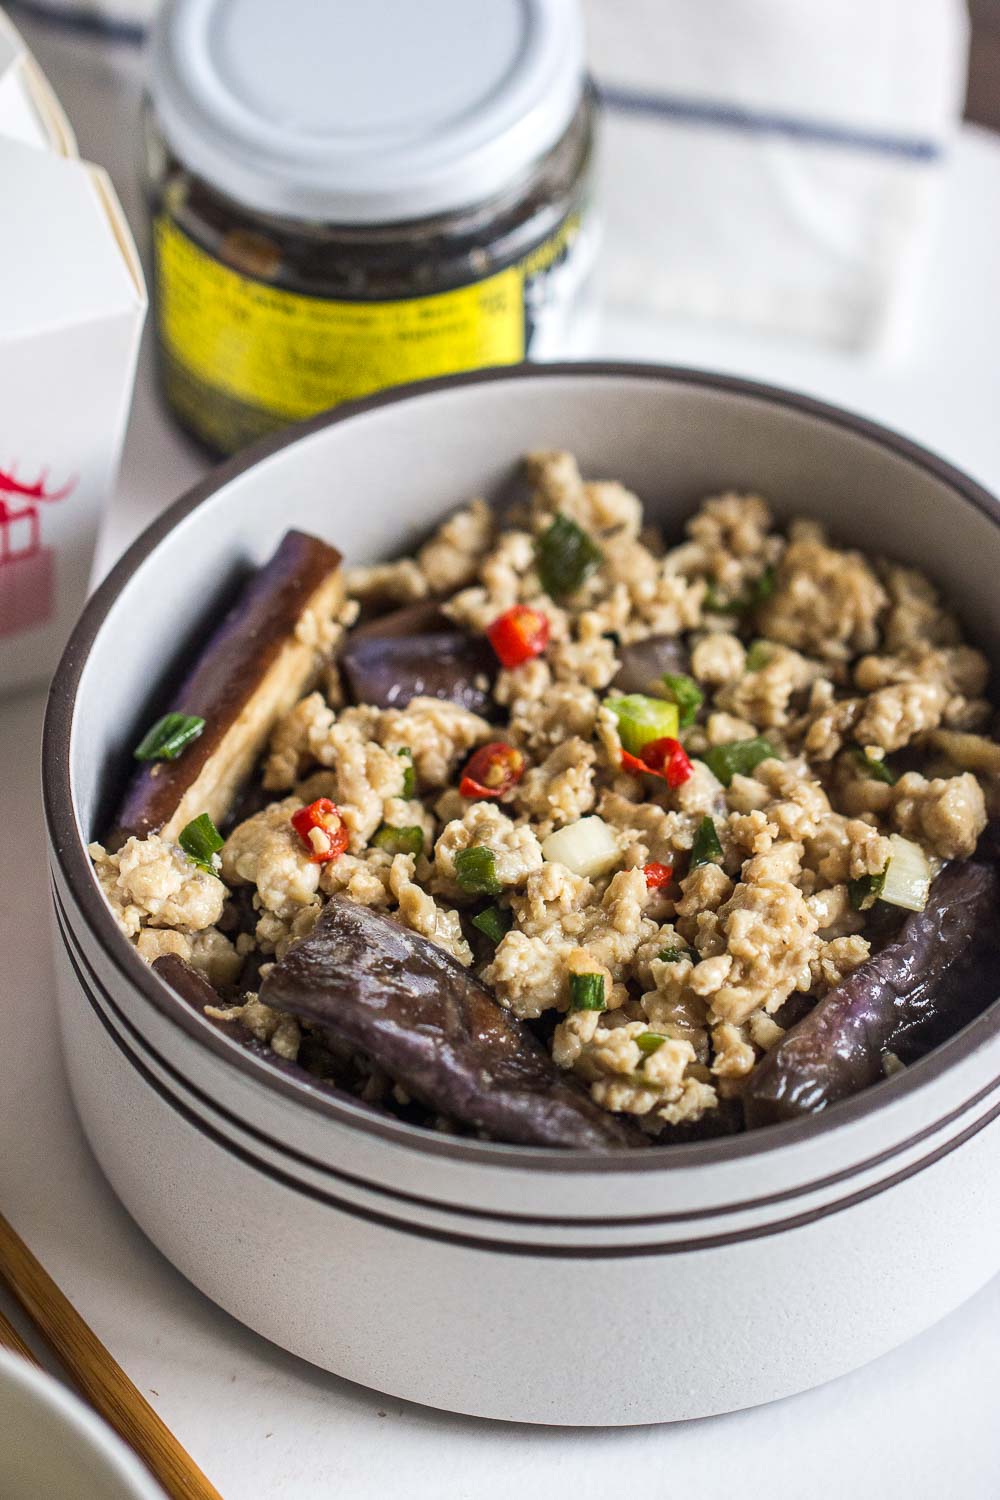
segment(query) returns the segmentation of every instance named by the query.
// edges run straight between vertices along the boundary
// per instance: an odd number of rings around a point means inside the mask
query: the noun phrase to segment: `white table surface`
[[[89,1153],[68,1097],[56,1037],[37,761],[43,697],[29,693],[0,709],[2,789],[0,1068],[0,1206],[228,1500],[406,1497],[410,1500],[563,1500],[640,1493],[651,1500],[691,1493],[704,1500],[736,1494],[743,1500],[869,1500],[994,1500],[1000,1490],[1000,1279],[924,1336],[864,1370],[811,1393],[750,1412],[669,1427],[595,1431],[513,1427],[444,1415],[373,1393],[313,1369],[249,1333],[200,1295],[149,1245],[116,1202]],[[618,316],[607,320],[599,353],[721,368],[782,383],[842,403],[902,429],[1000,489],[1000,430],[996,411],[1000,350],[1000,142],[969,128],[950,162],[945,215],[914,347],[905,365],[885,368],[803,346]],[[136,60],[129,50],[23,25],[71,115],[85,153],[111,169],[133,225],[142,226],[135,171]],[[105,563],[204,468],[203,461],[163,419],[151,383],[145,350],[119,490],[109,513],[101,555]]]

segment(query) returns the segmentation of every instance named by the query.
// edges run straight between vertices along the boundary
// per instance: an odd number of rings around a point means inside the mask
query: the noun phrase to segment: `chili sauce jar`
[[[396,383],[479,367],[578,353],[595,238],[588,205],[595,100],[586,73],[579,0],[189,0],[165,0],[151,37],[145,127],[147,185],[153,223],[154,302],[161,380],[166,401],[184,426],[214,451],[226,453],[287,422]]]

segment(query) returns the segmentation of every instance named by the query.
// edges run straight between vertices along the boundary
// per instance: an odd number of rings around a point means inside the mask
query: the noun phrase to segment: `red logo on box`
[[[15,478],[13,469],[9,471],[0,470],[0,636],[16,633],[45,623],[54,613],[55,593],[54,551],[42,545],[40,505],[66,500],[75,486],[75,478],[58,490],[47,490],[44,472],[33,484],[26,484]]]

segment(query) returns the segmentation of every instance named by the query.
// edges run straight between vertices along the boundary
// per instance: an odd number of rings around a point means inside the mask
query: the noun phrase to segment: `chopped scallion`
[[[640,694],[610,697],[604,700],[604,706],[614,714],[618,722],[618,730],[623,748],[632,755],[639,756],[645,745],[664,738],[676,738],[679,727],[679,712],[677,703]]]
[[[494,895],[500,894],[502,886],[496,872],[496,859],[493,851],[486,846],[471,846],[458,852],[455,856],[454,864],[456,881],[463,890],[471,894]]]
[[[217,866],[215,857],[224,844],[224,840],[208,814],[202,813],[186,825],[181,831],[178,837],[178,844],[185,854],[200,868],[212,875],[217,874]]]
[[[721,783],[728,788],[735,774],[748,775],[764,760],[777,757],[773,747],[765,738],[757,736],[749,739],[713,746],[704,752],[701,758]]]
[[[663,679],[668,698],[676,704],[679,717],[679,727],[684,728],[693,723],[704,700],[704,694],[694,679],[686,674],[665,673]]]
[[[749,608],[755,608],[768,599],[774,594],[776,583],[776,574],[773,566],[768,565],[757,578],[753,581],[748,590]]]
[[[774,594],[776,583],[776,574],[773,566],[769,565],[751,582],[743,593],[729,599],[724,596],[714,582],[709,582],[704,599],[705,609],[715,613],[742,614],[747,613],[757,608]]]
[[[574,1010],[602,1011],[606,1009],[605,980],[603,974],[589,973],[573,973],[569,975],[570,1008]]]
[[[638,1035],[635,1039],[641,1053],[648,1057],[660,1049],[667,1040],[667,1036],[651,1031],[647,1031]]]
[[[494,945],[498,945],[502,939],[512,926],[513,918],[511,912],[493,904],[471,918],[472,925],[484,934]]]
[[[755,672],[759,671],[766,667],[771,659],[773,652],[772,644],[765,639],[756,639],[751,643],[746,656],[746,669]]]
[[[854,746],[852,750],[853,757],[858,764],[870,778],[891,786],[895,784],[898,779],[895,772],[882,760],[869,755],[862,746]]]
[[[688,957],[690,953],[689,949],[676,946],[667,946],[659,952],[657,956],[660,961],[667,962],[676,962]]]
[[[404,747],[397,750],[397,755],[407,760],[408,764],[404,767],[404,776],[401,796],[408,800],[413,798],[416,794],[416,775],[413,760],[413,751],[408,747]]]
[[[692,846],[689,870],[693,870],[703,864],[721,862],[724,853],[712,818],[706,814],[703,818],[695,834]]]
[[[418,856],[423,852],[424,842],[424,834],[422,828],[415,826],[398,827],[390,825],[382,825],[371,838],[372,845],[393,855],[404,854]]]
[[[603,560],[603,554],[591,537],[571,518],[560,513],[535,543],[536,564],[542,586],[550,596],[558,598],[575,592]]]
[[[872,907],[881,896],[885,883],[889,863],[879,874],[860,877],[847,881],[850,904],[854,910],[865,911]]]
[[[203,732],[206,720],[202,717],[174,712],[165,715],[154,724],[142,739],[133,752],[134,758],[141,761],[176,760],[186,747]]]

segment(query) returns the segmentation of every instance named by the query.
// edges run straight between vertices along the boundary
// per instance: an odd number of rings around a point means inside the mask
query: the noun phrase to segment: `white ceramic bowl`
[[[5,1500],[166,1500],[162,1492],[136,1457],[93,1411],[56,1381],[17,1355],[0,1350],[0,1495]]]
[[[577,366],[484,373],[395,392],[325,416],[220,468],[143,534],[91,600],[53,685],[43,752],[64,1044],[76,1105],[102,1167],[131,1214],[180,1270],[230,1313],[281,1345],[348,1378],[418,1402],[496,1418],[563,1424],[629,1424],[706,1415],[791,1394],[861,1364],[916,1333],[973,1293],[1000,1265],[1000,1020],[996,1006],[923,1062],[822,1116],[733,1138],[605,1158],[448,1139],[369,1114],[275,1073],[181,1005],[116,930],[90,871],[84,845],[102,830],[113,788],[156,692],[211,621],[240,567],[264,559],[288,525],[319,532],[356,561],[406,552],[449,509],[476,493],[502,494],[524,449],[558,445],[575,450],[585,473],[622,478],[670,528],[703,496],[727,487],[759,489],[781,512],[821,517],[841,539],[927,567],[963,611],[971,633],[1000,663],[1000,506],[966,478],[904,440],[815,402],[737,380],[652,367]]]

